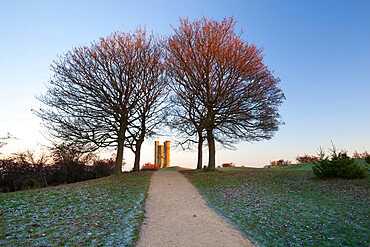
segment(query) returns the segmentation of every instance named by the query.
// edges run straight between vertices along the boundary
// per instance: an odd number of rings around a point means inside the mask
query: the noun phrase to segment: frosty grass
[[[118,177],[114,176],[80,183],[49,188],[0,194],[0,246],[97,246],[133,246],[137,239],[144,213],[144,203],[147,193],[151,172],[124,174]]]

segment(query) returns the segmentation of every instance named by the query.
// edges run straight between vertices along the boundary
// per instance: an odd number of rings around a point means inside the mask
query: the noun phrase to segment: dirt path
[[[252,242],[245,237],[237,230],[208,206],[205,200],[196,189],[181,173],[174,171],[157,171],[152,176],[146,204],[146,209],[147,215],[144,221],[137,247],[146,247],[153,246],[157,247],[176,246],[241,246],[254,246]]]

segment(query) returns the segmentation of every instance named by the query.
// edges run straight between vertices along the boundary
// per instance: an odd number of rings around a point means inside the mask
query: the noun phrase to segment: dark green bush
[[[333,145],[333,149],[329,151],[331,152],[330,158],[325,156],[325,154],[320,150],[320,157],[318,161],[314,162],[314,166],[312,168],[315,175],[320,178],[335,178],[337,177],[349,179],[360,178],[365,178],[367,174],[367,170],[365,166],[359,165],[355,163],[355,159],[349,157],[345,151],[337,152]]]
[[[369,155],[364,158],[364,159],[367,164],[370,164],[370,155]]]

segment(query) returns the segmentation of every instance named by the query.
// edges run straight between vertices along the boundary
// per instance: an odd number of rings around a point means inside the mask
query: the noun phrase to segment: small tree
[[[320,178],[335,178],[337,177],[350,179],[359,178],[365,178],[367,175],[367,171],[365,166],[362,166],[355,163],[355,159],[352,158],[347,155],[347,152],[343,151],[338,152],[334,145],[330,151],[330,157],[326,156],[324,152],[320,147],[319,152],[319,157],[318,161],[314,163],[312,169],[315,175]]]

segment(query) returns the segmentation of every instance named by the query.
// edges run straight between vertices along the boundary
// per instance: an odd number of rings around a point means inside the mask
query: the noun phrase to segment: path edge
[[[232,222],[220,213],[214,208],[211,206],[209,202],[206,198],[191,181],[187,178],[185,174],[188,171],[178,171],[181,175],[185,177],[194,188],[195,188],[205,201],[208,207],[212,210],[225,221],[230,225],[231,225],[233,229],[239,232],[241,236],[251,243],[255,246],[258,247],[257,243],[246,235]]]
[[[143,202],[144,205],[143,210],[144,214],[141,220],[140,228],[138,232],[135,232],[136,236],[136,240],[132,247],[134,247],[138,246],[139,241],[141,237],[142,229],[143,231],[143,226],[147,217],[147,212],[146,208],[147,203],[147,199],[149,195],[149,192],[150,186],[152,182],[152,178],[153,174],[157,171],[152,171],[151,176],[150,174],[150,179],[148,188],[145,195]]]

